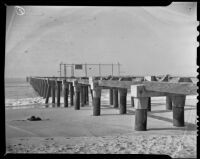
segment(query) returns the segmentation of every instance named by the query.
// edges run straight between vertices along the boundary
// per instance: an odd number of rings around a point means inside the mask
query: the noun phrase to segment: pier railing
[[[197,95],[197,87],[196,82],[193,82],[195,78],[193,77],[169,77],[168,75],[163,77],[150,76],[144,77],[139,76],[113,77],[108,76],[106,77],[89,77],[91,78],[83,77],[27,77],[27,80],[33,87],[38,94],[46,99],[45,102],[47,105],[50,97],[52,97],[53,106],[55,106],[57,100],[57,107],[60,107],[60,100],[61,92],[63,92],[64,100],[64,107],[68,107],[68,96],[70,96],[70,105],[74,107],[75,110],[81,110],[79,108],[89,104],[89,94],[90,92],[92,97],[93,113],[94,116],[99,116],[101,113],[101,89],[109,89],[109,99],[110,105],[114,105],[112,106],[119,109],[119,114],[126,114],[127,104],[126,105],[127,91],[128,89],[131,90],[131,104],[135,109],[135,130],[140,131],[146,130],[147,124],[147,112],[151,110],[151,97],[166,96],[166,110],[172,110],[173,114],[173,126],[184,127],[184,110],[186,95]]]

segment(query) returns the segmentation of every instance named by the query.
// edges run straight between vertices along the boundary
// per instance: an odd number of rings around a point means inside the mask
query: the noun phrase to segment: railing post
[[[77,80],[73,81],[73,82],[75,97],[75,99],[74,106],[75,104],[74,109],[76,110],[80,110],[80,86],[78,85],[78,81]]]
[[[184,95],[173,95],[171,99],[172,99],[172,103],[173,115],[173,125],[177,127],[183,127],[184,125],[184,109],[186,96]]]
[[[119,89],[115,88],[113,90],[113,104],[114,108],[118,108],[119,107],[118,100],[118,90]]]
[[[126,114],[126,104],[127,90],[126,88],[120,88],[119,91],[120,98],[119,101],[120,99],[119,113],[122,114]]]

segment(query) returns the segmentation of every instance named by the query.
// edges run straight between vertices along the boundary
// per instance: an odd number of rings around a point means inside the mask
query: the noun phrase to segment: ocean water
[[[38,97],[37,93],[36,93],[28,82],[26,82],[26,79],[22,78],[8,78],[10,79],[5,79],[5,98],[8,99],[14,99],[31,98]]]
[[[25,78],[8,78],[10,79],[5,79],[5,85],[4,83],[5,89],[5,104],[6,108],[18,109],[23,108],[46,107],[44,106],[46,106],[44,98],[39,96],[34,90],[31,85],[28,82],[27,83]],[[101,99],[104,104],[108,103],[109,96],[108,91],[109,90],[102,90],[102,94]],[[64,100],[61,92],[61,100],[60,98],[61,107],[63,106]],[[49,100],[50,106],[52,100],[50,96]],[[90,103],[91,105],[91,95],[89,92]],[[108,102],[105,102],[106,101]]]
[[[44,99],[37,94],[32,87],[26,80],[25,78],[6,78],[5,81],[4,85],[5,89],[5,104],[6,108],[25,108],[26,106],[30,106],[29,107],[37,104],[42,104],[44,103]]]

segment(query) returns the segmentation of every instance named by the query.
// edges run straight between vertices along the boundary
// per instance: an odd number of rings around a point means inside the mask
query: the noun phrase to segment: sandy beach
[[[172,123],[172,112],[165,110],[165,97],[156,97],[152,98],[152,111],[148,112],[147,131],[134,131],[135,116],[134,113],[135,109],[131,107],[129,98],[127,97],[127,115],[119,115],[119,110],[114,108],[108,104],[108,100],[103,100],[101,105],[101,116],[92,116],[92,110],[91,101],[89,106],[81,107],[81,110],[75,111],[73,107],[64,108],[63,105],[59,108],[49,106],[48,108],[9,109],[6,109],[6,145],[8,153],[84,153],[100,153],[105,154],[109,153],[130,154],[166,154],[172,157],[196,158],[196,100],[194,96],[188,96],[186,101],[185,112],[185,127],[174,127]],[[26,119],[33,115],[38,116],[43,120],[40,121],[29,121]]]

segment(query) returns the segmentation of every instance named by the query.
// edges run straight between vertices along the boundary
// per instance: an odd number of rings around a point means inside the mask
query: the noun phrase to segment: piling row
[[[85,84],[81,83],[76,79],[72,81],[68,80],[60,80],[45,78],[27,78],[26,80],[31,84],[33,88],[41,97],[45,98],[45,104],[48,104],[49,100],[49,97],[52,97],[52,101],[53,106],[60,107],[60,99],[62,92],[64,99],[64,106],[66,109],[69,105],[74,107],[75,110],[79,110],[83,107],[89,104],[89,93],[91,93],[92,101],[93,116],[101,116],[101,93],[102,89],[109,89],[109,104],[118,109],[120,114],[127,114],[127,88],[107,87],[103,87],[99,86],[98,81],[94,78],[89,78],[89,84]],[[150,92],[149,95],[143,95],[146,93],[144,86],[140,85],[133,85],[134,87],[131,86],[131,106],[135,108],[135,131],[147,131],[147,113],[151,111],[151,97],[156,96],[154,92]],[[168,93],[166,96],[166,110],[172,110],[173,116],[173,125],[179,127],[184,126],[184,107],[185,103],[186,95],[178,94],[172,94]],[[155,76],[149,76],[144,78],[144,80],[149,82],[154,81],[158,81]],[[193,82],[186,78],[180,78],[178,82]],[[167,82],[168,81],[168,77],[161,80]],[[118,79],[117,80],[122,81],[122,78]]]

